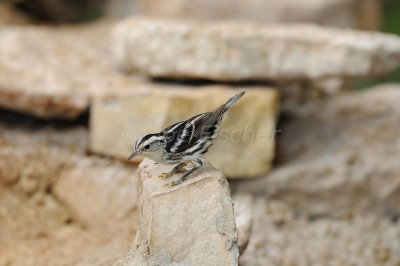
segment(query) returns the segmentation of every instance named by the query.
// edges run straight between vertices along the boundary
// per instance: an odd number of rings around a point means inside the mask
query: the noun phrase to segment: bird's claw
[[[172,176],[172,174],[168,173],[161,173],[158,177],[162,179],[166,179]]]
[[[182,183],[182,181],[178,181],[180,180],[176,181],[172,181],[168,183],[164,184],[164,187],[172,187],[178,185]]]

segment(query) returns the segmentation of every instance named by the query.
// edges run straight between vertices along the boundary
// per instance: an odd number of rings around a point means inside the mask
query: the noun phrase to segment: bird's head
[[[132,159],[136,156],[140,154],[141,155],[152,158],[154,154],[159,153],[160,150],[164,142],[164,138],[162,134],[148,134],[137,140],[134,146],[134,150],[132,154],[129,156],[128,160]]]

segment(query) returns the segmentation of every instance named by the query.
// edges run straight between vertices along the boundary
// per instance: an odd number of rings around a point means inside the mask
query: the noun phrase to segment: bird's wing
[[[246,92],[240,92],[232,97],[224,104],[219,107],[214,111],[201,114],[195,116],[185,121],[179,122],[167,128],[163,132],[166,139],[166,150],[169,152],[173,152],[178,153],[186,150],[196,143],[199,140],[207,136],[212,137],[216,131],[220,122],[224,115]]]
[[[192,136],[193,130],[192,125],[187,122],[191,119],[188,120],[179,122],[170,126],[167,128],[163,130],[164,138],[165,136],[165,147],[167,152],[172,152],[177,153],[184,149],[188,144],[189,143]]]
[[[189,119],[175,124],[163,130],[166,142],[165,146],[167,151],[170,152],[179,153],[184,151],[190,147],[200,139],[206,134],[212,135],[215,130],[216,129],[212,127],[218,122],[218,115],[214,112],[200,114]]]

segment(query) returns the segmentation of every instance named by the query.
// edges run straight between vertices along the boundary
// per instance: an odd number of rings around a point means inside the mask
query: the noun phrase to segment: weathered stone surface
[[[1,125],[0,140],[1,144],[0,153],[0,181],[16,193],[27,196],[46,193],[50,189],[54,195],[66,208],[75,222],[90,227],[96,227],[122,220],[135,211],[136,203],[136,194],[134,180],[134,172],[135,168],[120,162],[99,158],[95,156],[85,156],[84,151],[87,143],[88,133],[84,128],[59,130],[58,132],[53,128],[46,126],[42,129],[32,130],[24,130],[20,128],[11,128]]]
[[[119,162],[86,155],[88,136],[87,129],[81,127],[71,128],[55,127],[31,120],[24,123],[20,117],[10,117],[12,124],[6,123],[2,112],[0,120],[0,265],[36,266],[87,265],[110,265],[126,251],[131,240],[129,236],[136,232],[136,223],[131,222],[136,219],[136,187],[132,184],[135,168]],[[80,206],[76,200],[80,200]]]
[[[72,216],[82,224],[91,227],[104,225],[123,220],[130,213],[134,212],[136,205],[136,193],[134,175],[134,168],[124,167],[114,161],[112,165],[108,160],[99,160],[94,163],[93,160],[84,160],[80,159],[78,164],[74,168],[63,171],[55,185],[53,190],[56,198],[66,205]]]
[[[110,63],[108,50],[109,38],[109,25],[101,23],[87,26],[63,27],[17,26],[0,28],[0,107],[32,113],[41,117],[51,117],[74,118],[88,109],[90,97],[106,91],[122,89],[131,89],[134,83],[133,79],[125,76],[114,71]]]
[[[311,103],[299,109],[289,117],[282,120],[281,131],[278,135],[278,159],[279,165],[266,177],[257,181],[237,184],[237,190],[266,190],[271,197],[286,201],[299,211],[314,215],[333,216],[352,215],[358,213],[378,213],[397,218],[400,214],[400,165],[396,156],[400,151],[400,110],[399,106],[400,96],[400,87],[396,85],[384,85],[364,92],[352,93],[328,100]]]
[[[97,97],[94,101],[91,111],[91,131],[90,146],[92,151],[97,153],[114,156],[125,160],[132,151],[132,146],[136,140],[145,134],[157,132],[172,124],[189,118],[197,114],[213,110],[222,104],[237,91],[223,86],[211,86],[204,88],[190,89],[186,87],[137,87],[137,92]],[[231,111],[227,113],[221,125],[220,134],[215,143],[205,157],[217,167],[223,171],[230,177],[251,177],[263,175],[269,171],[274,155],[274,141],[275,119],[277,111],[277,90],[262,88],[248,88],[246,94]]]
[[[239,261],[241,265],[261,266],[270,265],[286,266],[291,265],[333,265],[337,266],[346,265],[385,266],[398,265],[400,261],[400,244],[399,240],[400,228],[400,221],[393,222],[388,219],[381,218],[369,215],[363,216],[357,216],[347,219],[319,219],[310,221],[301,217],[284,203],[277,201],[269,201],[260,197],[253,206],[255,214],[253,228],[249,243],[246,249],[241,255]]]
[[[254,200],[250,195],[242,195],[234,195],[232,200],[233,200],[234,207],[235,221],[238,233],[238,247],[240,253],[245,249],[248,243],[250,236],[252,228],[253,220],[253,212],[254,212],[253,208]]]
[[[170,170],[170,166],[161,165],[147,159],[140,164],[137,177],[139,190],[139,224],[138,231],[131,249],[127,255],[114,265],[120,266],[135,265],[238,265],[238,258],[237,235],[231,198],[227,181],[223,173],[213,168],[209,163],[205,162],[202,168],[198,170],[194,176],[176,187],[167,188],[162,185],[167,182],[156,177],[163,172]],[[176,174],[172,179],[177,178]]]
[[[115,41],[114,49],[115,59],[120,68],[133,72],[142,72],[153,77],[184,78],[194,78],[230,81],[253,79],[284,80],[320,80],[330,78],[338,78],[345,79],[367,77],[389,73],[400,64],[400,38],[394,35],[346,30],[340,30],[309,25],[261,25],[245,23],[231,22],[217,23],[172,21],[140,18],[133,18],[123,22],[116,28],[114,37]]]
[[[308,0],[304,1],[288,0],[179,0],[172,0],[168,1],[160,0],[138,0],[138,10],[143,14],[157,17],[193,19],[193,18],[209,20],[240,20],[268,22],[282,22],[286,23],[303,22],[307,22],[339,27],[345,27],[367,29],[378,29],[380,24],[380,2],[376,0]]]

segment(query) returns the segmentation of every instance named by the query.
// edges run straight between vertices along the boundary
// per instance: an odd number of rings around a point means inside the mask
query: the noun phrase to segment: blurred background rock
[[[386,265],[400,265],[400,171],[397,158],[400,151],[399,123],[400,119],[400,2],[396,0],[68,0],[2,0],[0,6],[0,264],[13,266],[110,265],[127,251],[137,228],[138,213],[136,184],[134,176],[137,166],[124,160],[137,134],[138,127],[154,130],[222,101],[235,90],[245,88],[252,91],[226,120],[226,126],[231,130],[251,123],[254,128],[269,127],[269,145],[229,143],[208,156],[230,176],[235,205],[240,206],[238,229],[241,254],[240,265]],[[236,46],[222,38],[208,38],[206,44],[220,49],[203,51],[195,36],[211,36],[217,22],[222,24],[219,36],[233,36]],[[259,53],[252,53],[245,33],[252,32],[254,39],[275,43]],[[231,70],[232,51],[246,58],[246,67],[236,69],[228,75],[222,71]],[[178,43],[185,49],[170,44],[181,28],[188,29],[192,41]],[[261,52],[274,55],[271,65],[260,65]],[[202,26],[186,23],[185,19],[204,21]],[[186,61],[193,58],[193,51],[199,51],[199,60]],[[221,72],[211,71],[218,59]],[[238,76],[244,68],[247,76],[242,81]],[[155,64],[161,55],[169,60]],[[163,23],[163,19],[175,19],[176,23]],[[198,63],[204,59],[208,67]],[[157,104],[149,112],[152,101]],[[214,101],[203,101],[212,96]]]
[[[187,0],[174,0],[170,1],[158,0],[54,0],[1,0],[0,5],[0,22],[18,22],[27,21],[28,17],[37,22],[59,23],[66,22],[77,22],[92,21],[105,17],[115,19],[125,18],[133,14],[146,15],[155,17],[200,19],[209,20],[244,20],[273,23],[299,23],[303,22],[345,28],[353,28],[365,30],[376,30],[391,33],[400,34],[400,3],[395,0],[309,0],[305,1],[285,0],[253,0],[249,1],[239,0],[208,1],[200,0],[191,1]],[[387,77],[357,83],[354,88],[364,88],[380,82],[395,81],[400,81],[400,69]],[[18,10],[10,10],[14,8]]]

